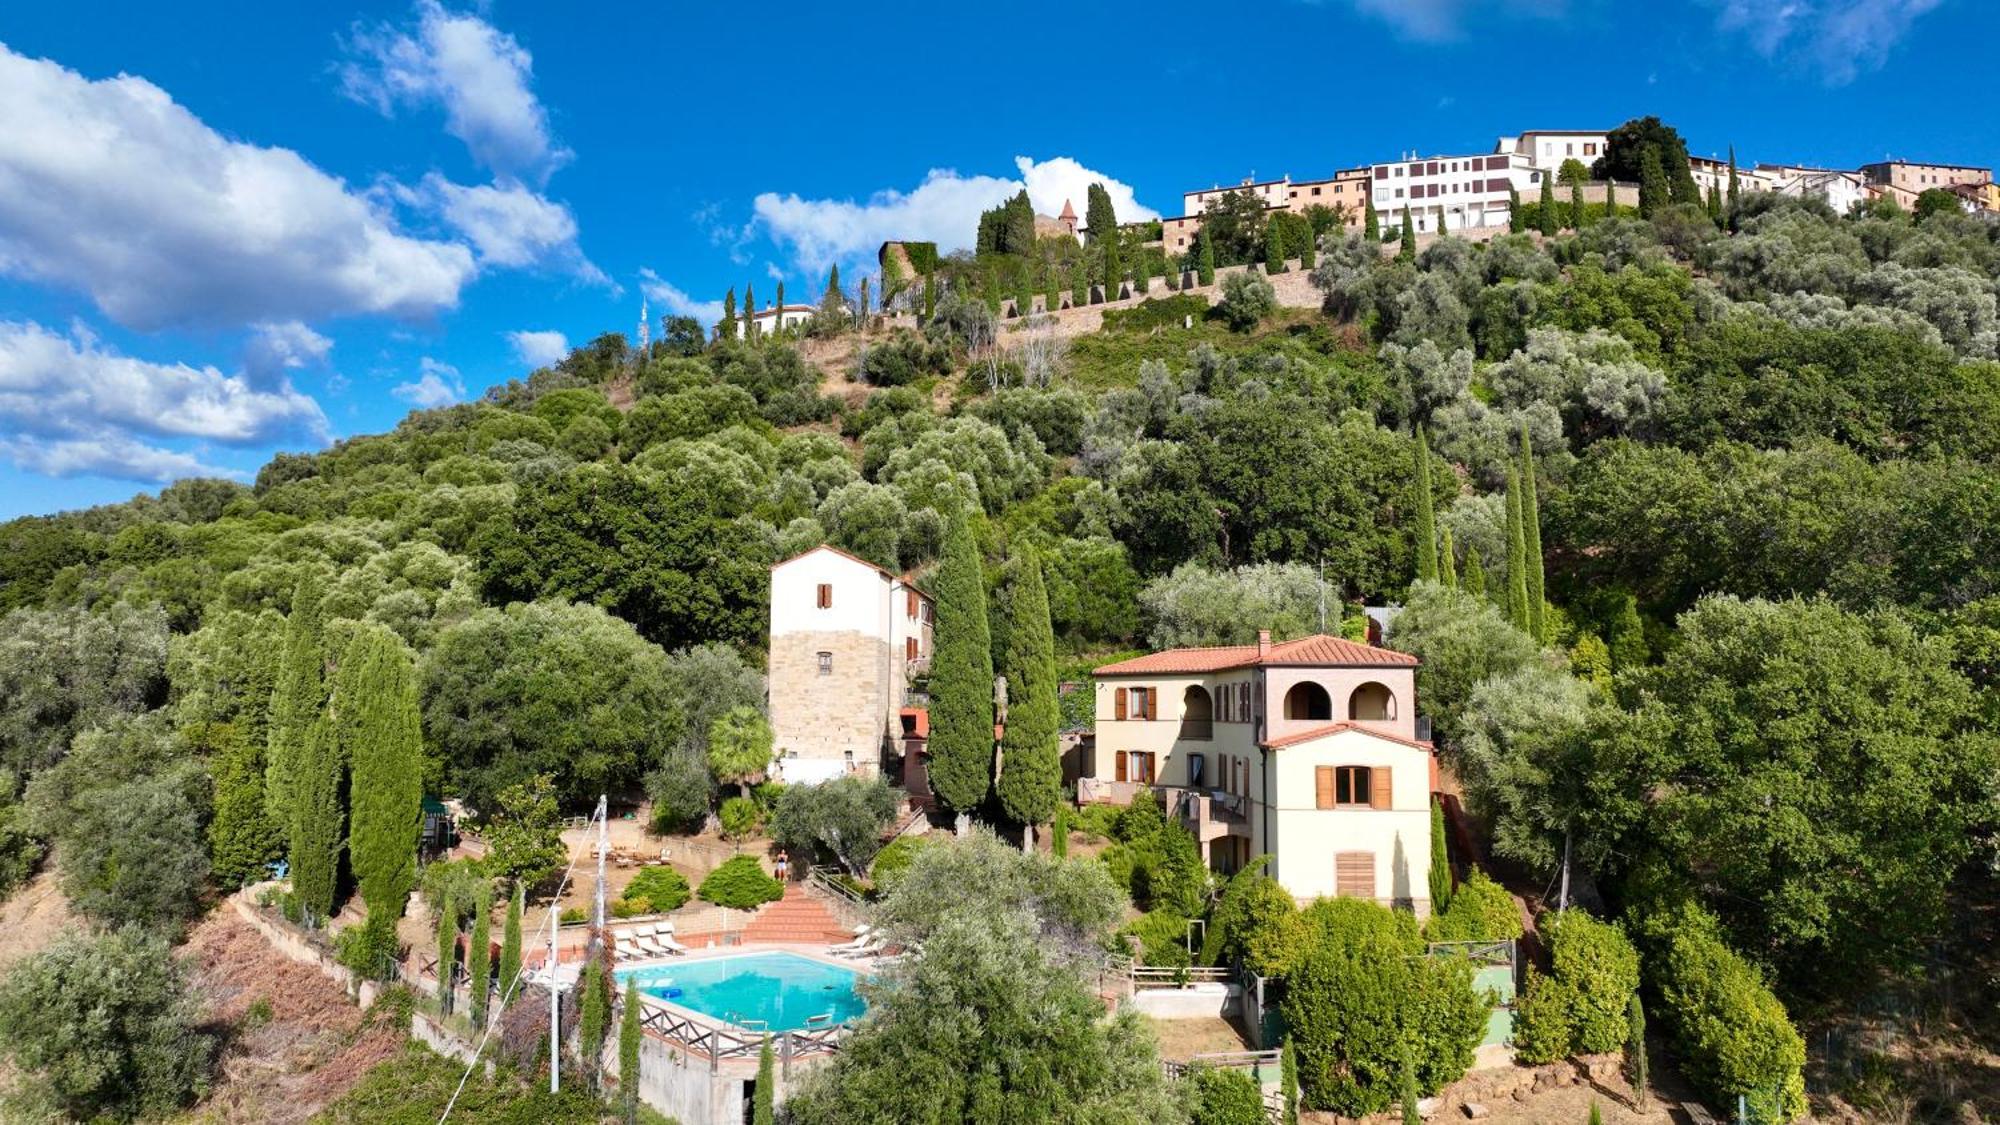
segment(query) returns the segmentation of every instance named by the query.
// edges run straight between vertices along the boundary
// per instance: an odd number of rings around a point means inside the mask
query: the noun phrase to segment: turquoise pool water
[[[778,1032],[842,1023],[864,1014],[867,1003],[856,993],[856,971],[787,952],[770,952],[682,962],[615,972],[620,985],[632,979],[643,993],[723,1021]]]

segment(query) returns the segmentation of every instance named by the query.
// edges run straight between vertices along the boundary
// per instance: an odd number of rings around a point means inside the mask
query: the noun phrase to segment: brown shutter
[[[1124,721],[1127,717],[1127,689],[1121,687],[1114,690],[1114,719]],[[1122,755],[1121,757],[1121,776],[1119,780],[1123,780],[1122,773]]]
[[[1126,752],[1116,752],[1115,757],[1115,780],[1119,782],[1126,782],[1128,778],[1128,764]]]
[[[1316,807],[1322,809],[1333,808],[1335,803],[1335,793],[1334,789],[1335,773],[1334,767],[1322,766],[1315,769],[1316,789]]]
[[[831,585],[823,583],[817,585],[817,607],[823,609],[831,607]]]
[[[1372,809],[1386,810],[1392,808],[1391,769],[1378,766],[1371,769],[1369,773],[1369,804]]]
[[[1340,895],[1371,899],[1375,898],[1375,866],[1373,853],[1363,852],[1343,852],[1335,855],[1336,894]]]
[[[918,641],[916,637],[906,637],[906,659],[912,661],[918,659],[919,652]]]
[[[907,589],[906,594],[906,615],[913,619],[919,615],[919,594],[913,589]]]
[[[1150,720],[1156,720],[1158,716],[1158,697],[1159,693],[1157,689],[1148,689],[1142,697],[1144,706],[1144,718]]]

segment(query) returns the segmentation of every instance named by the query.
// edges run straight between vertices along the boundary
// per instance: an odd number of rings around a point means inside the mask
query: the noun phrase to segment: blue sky
[[[1973,0],[1285,0],[1109,6],[1019,3],[994,9],[889,1],[868,5],[409,4],[110,4],[75,1],[0,12],[0,517],[120,500],[186,474],[250,475],[272,453],[388,428],[411,407],[466,399],[608,329],[632,331],[641,307],[711,317],[726,287],[812,294],[836,260],[851,282],[889,235],[964,243],[980,210],[1024,185],[1046,211],[1104,178],[1129,215],[1177,212],[1180,191],[1250,175],[1308,177],[1410,151],[1486,152],[1497,135],[1529,128],[1600,128],[1651,112],[1680,127],[1694,152],[1847,167],[1887,155],[1992,164],[1996,137],[1984,51],[2000,29],[2000,10]]]

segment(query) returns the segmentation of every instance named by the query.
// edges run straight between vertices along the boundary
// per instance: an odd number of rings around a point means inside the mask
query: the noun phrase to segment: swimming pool
[[[615,972],[620,986],[632,979],[643,993],[729,1023],[778,1032],[839,1024],[863,1015],[867,1006],[856,990],[856,970],[781,951],[686,961]]]

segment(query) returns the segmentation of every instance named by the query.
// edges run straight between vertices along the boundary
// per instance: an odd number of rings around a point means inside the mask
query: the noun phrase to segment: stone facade
[[[891,647],[885,639],[856,632],[793,632],[770,638],[770,710],[775,752],[782,764],[799,759],[815,777],[836,776],[843,772],[878,772],[882,745],[891,717],[873,703],[901,690],[900,675],[894,684]],[[821,654],[827,654],[828,672],[821,673]]]

